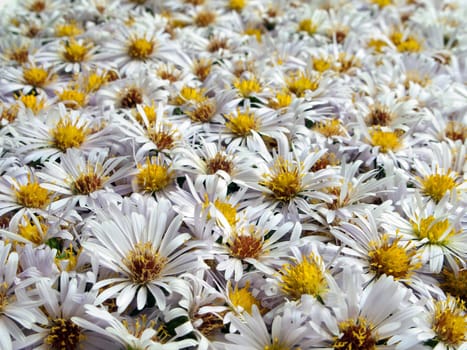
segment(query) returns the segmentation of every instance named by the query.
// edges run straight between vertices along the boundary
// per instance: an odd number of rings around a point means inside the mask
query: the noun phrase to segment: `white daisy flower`
[[[191,133],[189,120],[173,123],[166,115],[164,106],[160,103],[155,112],[154,120],[149,121],[148,117],[142,105],[136,105],[137,114],[137,118],[130,114],[123,118],[117,121],[121,133],[126,136],[122,141],[127,141],[134,142],[136,148],[138,149],[135,155],[136,158],[140,159],[149,154],[155,152],[161,152],[170,154],[174,153],[176,149],[183,146],[184,140],[188,139]],[[151,108],[147,111],[151,112]]]
[[[430,145],[427,156],[428,159],[424,160],[414,159],[413,166],[416,176],[410,175],[409,179],[426,199],[433,202],[438,203],[446,196],[451,198],[451,201],[455,201],[454,198],[458,198],[462,201],[466,200],[465,196],[467,183],[465,180],[465,176],[463,160],[458,157],[465,152],[466,145],[459,146],[460,154],[456,154],[446,147],[442,149],[437,146]]]
[[[290,222],[283,223],[284,217],[280,214],[275,214],[268,210],[263,211],[260,217],[256,219],[257,215],[254,211],[254,217],[250,219],[248,209],[233,227],[228,226],[224,228],[222,242],[214,244],[213,249],[214,257],[217,261],[216,269],[219,271],[225,271],[224,276],[227,280],[233,277],[235,281],[239,281],[246,271],[246,267],[250,265],[254,268],[265,273],[272,274],[276,271],[276,268],[286,262],[287,250],[294,241],[298,239],[301,232],[301,225]]]
[[[76,149],[70,149],[56,161],[51,161],[45,162],[44,167],[38,175],[44,182],[43,187],[62,197],[53,203],[55,207],[64,207],[73,203],[82,208],[87,207],[89,198],[96,195],[97,192],[104,191],[111,195],[111,192],[124,193],[128,193],[130,188],[130,184],[123,184],[119,185],[118,181],[126,177],[130,168],[128,165],[122,165],[126,158],[124,157],[110,157],[107,151],[99,150],[93,150],[87,155]]]
[[[72,321],[84,329],[92,332],[93,334],[102,336],[112,342],[112,346],[119,345],[119,350],[130,349],[153,350],[177,350],[197,345],[195,341],[191,339],[178,340],[170,339],[165,326],[159,317],[145,314],[129,318],[118,317],[101,308],[89,304],[85,306],[86,314],[93,317],[98,322],[91,322],[84,318],[77,316],[73,317]]]
[[[449,295],[447,295],[445,299],[439,300],[428,299],[423,301],[426,308],[415,317],[416,323],[415,327],[407,330],[408,336],[401,335],[394,337],[394,342],[399,341],[398,348],[411,349],[417,343],[423,343],[437,350],[463,350],[467,349],[467,315],[464,302]]]
[[[401,215],[394,213],[387,213],[383,214],[383,226],[390,232],[400,232],[403,238],[409,241],[413,241],[417,247],[418,253],[420,253],[424,264],[428,264],[430,271],[438,274],[441,270],[445,261],[455,270],[457,270],[458,263],[465,265],[467,246],[467,235],[463,225],[462,219],[465,214],[465,207],[462,206],[449,208],[447,204],[448,197],[444,197],[439,203],[429,202],[424,202],[418,194],[401,201]]]
[[[351,220],[351,223],[346,222],[342,223],[330,232],[345,246],[341,252],[345,254],[337,259],[336,264],[358,264],[363,267],[364,279],[366,283],[378,278],[383,275],[392,276],[394,280],[401,282],[415,291],[420,294],[425,294],[428,290],[436,294],[436,290],[432,287],[438,283],[434,279],[424,276],[422,266],[422,257],[418,250],[415,242],[411,241],[403,241],[403,236],[392,232],[381,232],[380,227],[377,223],[377,218],[373,217],[378,214],[374,212],[366,211],[365,215],[361,214],[357,214],[357,218]]]
[[[177,278],[183,273],[196,270],[202,268],[192,243],[187,242],[191,239],[189,234],[179,232],[183,217],[174,215],[169,201],[161,199],[158,204],[152,197],[146,197],[147,210],[143,212],[130,210],[126,212],[112,204],[99,214],[100,220],[89,220],[86,227],[92,234],[92,238],[82,243],[84,249],[100,257],[100,263],[107,268],[117,273],[119,277],[101,279],[94,287],[95,289],[104,288],[96,302],[100,303],[110,298],[116,297],[116,302],[120,313],[127,309],[136,296],[136,307],[139,311],[144,308],[148,299],[148,293],[153,296],[159,309],[164,310],[167,303],[167,297],[164,293],[169,293],[179,285],[184,283]]]
[[[105,113],[103,117],[97,117],[90,112],[82,111],[73,111],[67,110],[63,104],[59,104],[58,107],[29,118],[23,118],[14,125],[20,145],[17,149],[17,153],[21,155],[25,162],[50,160],[48,161],[54,161],[65,154],[69,149],[78,149],[85,153],[89,153],[96,149],[101,149],[112,146],[119,142],[115,134],[115,129],[109,125],[110,118]]]
[[[11,245],[1,241],[0,244],[0,262],[2,267],[0,275],[0,330],[1,334],[0,341],[1,348],[7,350],[12,350],[19,347],[16,344],[17,341],[25,341],[27,338],[24,333],[24,329],[31,329],[35,323],[41,323],[46,322],[46,318],[39,310],[39,306],[43,304],[43,301],[31,298],[31,290],[27,291],[17,286],[18,282],[17,274],[18,272],[18,254],[11,250]],[[23,326],[23,331],[19,326]]]
[[[110,107],[116,109],[122,108],[125,109],[130,109],[135,108],[139,104],[150,106],[155,101],[166,101],[169,94],[167,90],[168,82],[150,76],[146,70],[140,70],[129,78],[122,79],[114,81],[102,87],[96,94],[96,103],[104,107]]]
[[[311,152],[307,149],[300,151],[292,146],[292,150],[289,149],[289,142],[284,138],[278,139],[277,151],[271,155],[262,141],[258,142],[259,159],[251,179],[245,179],[245,185],[261,193],[256,199],[250,201],[251,205],[260,205],[267,203],[272,210],[279,207],[286,217],[297,220],[299,210],[308,211],[311,201],[322,201],[332,203],[333,197],[325,193],[323,189],[339,185],[334,169],[329,168],[315,171],[310,170],[326,152],[326,150]]]
[[[30,61],[18,68],[14,67],[6,67],[2,69],[2,86],[0,89],[0,93],[5,94],[9,94],[21,90],[23,94],[29,94],[34,89],[39,91],[43,90],[50,91],[55,87],[54,81],[58,78],[50,69]]]
[[[92,316],[86,315],[84,305],[94,303],[96,295],[95,291],[85,291],[86,285],[86,281],[72,278],[66,273],[62,273],[57,281],[57,285],[51,285],[43,279],[37,283],[38,294],[43,304],[43,311],[47,315],[47,319],[39,326],[34,328],[34,334],[24,340],[17,343],[18,348],[25,348],[34,345],[34,349],[42,350],[51,349],[74,349],[81,346],[96,349],[108,349],[111,343],[107,340],[80,327],[72,321],[72,317],[80,316],[86,318],[91,322],[95,319]],[[59,290],[57,290],[59,284]]]
[[[252,314],[245,313],[241,319],[236,318],[232,318],[232,324],[239,333],[230,333],[226,335],[226,339],[230,342],[225,344],[225,349],[240,350],[261,350],[284,349],[291,349],[296,350],[308,348],[312,345],[306,338],[309,331],[305,323],[305,319],[297,317],[293,309],[286,307],[283,313],[275,316],[270,327],[265,322],[256,305],[252,306]]]
[[[37,177],[36,172],[29,168],[23,167],[17,167],[10,169],[0,179],[0,217],[8,213],[13,213],[11,220],[18,220],[23,217],[28,213],[42,215],[46,215],[53,205],[54,196],[52,192],[46,189],[42,184]]]
[[[83,67],[90,68],[97,64],[96,57],[96,53],[100,47],[89,38],[84,37],[76,39],[76,38],[71,37],[64,39],[57,39],[44,46],[36,53],[35,58],[37,61],[48,67],[52,68],[54,72],[61,72],[62,70],[66,73],[77,73],[83,70]]]
[[[226,328],[224,317],[228,309],[224,304],[225,300],[223,295],[205,280],[204,272],[202,271],[194,275],[188,274],[183,276],[187,282],[182,289],[176,290],[182,297],[178,304],[183,310],[175,308],[167,312],[167,319],[172,321],[182,317],[187,317],[190,323],[179,326],[175,329],[177,336],[182,336],[187,333],[192,333],[197,342],[197,348],[201,350],[215,349],[219,349],[222,343],[225,339],[222,330]]]
[[[318,334],[314,343],[314,348],[325,349],[337,349],[348,350],[352,349],[371,350],[392,348],[397,349],[412,349],[409,347],[395,346],[392,338],[414,325],[413,320],[422,310],[409,302],[410,295],[409,290],[401,286],[390,277],[382,276],[363,290],[358,269],[351,271],[352,267],[346,267],[342,277],[342,289],[334,295],[332,304],[328,305],[329,311],[314,312],[317,308],[311,308],[307,305],[303,304],[303,313],[308,311],[311,318],[309,323],[314,332]]]
[[[129,77],[146,67],[148,63],[161,61],[177,62],[179,59],[177,53],[178,49],[174,42],[168,41],[168,34],[163,32],[164,24],[161,16],[153,17],[153,22],[146,26],[137,22],[134,28],[128,28],[124,23],[120,22],[113,23],[112,37],[104,43],[100,52],[97,56],[97,59],[103,61],[113,61],[118,67],[120,72],[124,75]]]

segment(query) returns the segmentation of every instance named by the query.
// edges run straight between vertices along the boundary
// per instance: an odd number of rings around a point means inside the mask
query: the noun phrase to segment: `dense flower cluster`
[[[466,176],[467,128],[467,8],[461,0],[23,0],[2,11],[0,37],[0,349],[118,349],[125,350],[180,349],[275,350],[298,349],[372,350],[379,349],[467,350],[466,292],[467,288]]]

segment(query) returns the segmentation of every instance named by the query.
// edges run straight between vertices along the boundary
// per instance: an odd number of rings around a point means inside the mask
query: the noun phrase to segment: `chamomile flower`
[[[100,257],[100,264],[116,273],[117,277],[101,279],[94,287],[95,289],[104,288],[97,298],[96,303],[103,302],[110,298],[116,297],[116,304],[120,313],[126,310],[136,297],[136,309],[140,310],[144,308],[151,294],[160,310],[164,310],[167,304],[167,297],[165,293],[171,293],[179,285],[184,283],[177,278],[183,273],[202,268],[198,261],[194,245],[189,243],[190,234],[179,232],[183,217],[174,215],[169,201],[162,199],[157,203],[151,197],[147,197],[148,210],[142,213],[137,210],[125,212],[114,204],[110,204],[100,215],[101,219],[88,221],[87,227],[92,233],[92,238],[82,243],[85,250]]]

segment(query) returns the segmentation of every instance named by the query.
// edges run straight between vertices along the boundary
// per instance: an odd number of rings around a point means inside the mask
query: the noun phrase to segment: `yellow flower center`
[[[338,119],[328,119],[317,123],[313,126],[313,130],[329,138],[330,137],[335,136],[339,136],[343,135],[342,125]]]
[[[158,150],[170,150],[174,148],[177,138],[176,131],[170,129],[170,125],[166,130],[151,130],[148,135],[150,140],[157,146]]]
[[[15,194],[17,203],[24,207],[30,208],[34,208],[43,209],[50,203],[50,198],[51,194],[46,189],[42,188],[38,182],[32,182],[30,181],[26,184],[20,186],[18,190],[15,191]]]
[[[218,171],[220,170],[224,171],[228,174],[232,174],[231,173],[233,169],[233,164],[231,160],[227,155],[220,153],[216,153],[216,155],[212,158],[206,161],[206,169],[207,174],[214,174]]]
[[[10,296],[8,292],[9,287],[7,282],[2,282],[4,283],[0,283],[0,311],[1,313],[6,306],[7,306],[10,301]]]
[[[226,126],[232,133],[242,137],[245,137],[250,134],[252,130],[256,131],[259,127],[259,123],[256,119],[254,113],[237,111],[237,114],[230,114],[226,116],[227,119]]]
[[[140,38],[137,37],[130,39],[127,52],[130,57],[137,60],[146,60],[152,55],[155,48],[155,40],[148,40],[144,38]]]
[[[185,86],[181,89],[181,90],[179,94],[175,99],[174,104],[178,105],[182,105],[188,102],[197,103],[201,103],[207,100],[207,99],[204,94],[204,89],[198,89],[193,87]]]
[[[316,297],[321,297],[326,292],[328,285],[325,277],[325,273],[320,265],[320,258],[311,254],[308,256],[303,256],[301,261],[297,262],[294,264],[285,264],[282,268],[280,272],[282,276],[280,284],[281,290],[294,300],[299,300],[301,296],[307,294]]]
[[[185,112],[190,119],[194,122],[198,122],[205,123],[209,122],[216,112],[216,108],[215,101],[213,100],[207,100],[203,102],[198,104],[192,109],[190,109],[186,111]]]
[[[446,137],[454,141],[458,140],[462,141],[463,144],[467,137],[467,127],[464,123],[460,122],[453,121],[449,121],[446,126],[445,131],[445,133]]]
[[[122,261],[129,270],[132,281],[135,283],[143,285],[158,279],[160,277],[161,273],[167,262],[167,258],[160,255],[151,242],[146,242],[144,243],[138,242],[128,253]]]
[[[42,244],[47,233],[48,227],[43,221],[45,221],[41,218],[38,218],[38,226],[36,222],[25,217],[25,222],[18,225],[18,234],[29,241],[37,245]]]
[[[285,91],[286,92],[280,92],[276,93],[275,98],[269,100],[268,102],[268,106],[274,109],[279,109],[287,107],[292,103],[292,96],[289,92]]]
[[[413,249],[409,249],[410,242],[403,246],[399,245],[401,237],[398,237],[391,242],[389,240],[389,236],[385,233],[382,238],[382,242],[369,242],[372,249],[367,253],[370,261],[370,268],[378,277],[384,274],[392,276],[396,279],[401,279],[408,278],[413,270],[414,270],[422,266],[420,262],[412,262],[417,252]]]
[[[55,30],[55,32],[56,36],[61,37],[71,37],[79,35],[83,33],[83,30],[78,26],[76,22],[71,22],[69,23],[56,25]]]
[[[418,224],[413,222],[412,223],[413,229],[414,231],[420,239],[428,239],[430,244],[443,244],[451,237],[455,234],[455,230],[451,228],[450,223],[448,219],[440,220],[436,220],[434,216],[429,216],[425,218],[422,218]]]
[[[394,32],[390,37],[391,40],[394,44],[399,52],[417,52],[421,51],[421,45],[414,36],[409,35],[408,37],[404,39],[403,33],[399,32]]]
[[[467,302],[467,270],[461,270],[456,273],[445,269],[442,272],[442,278],[440,284],[441,289],[447,294],[460,298],[463,302]]]
[[[55,92],[60,102],[63,102],[66,107],[69,108],[73,109],[77,109],[84,106],[86,103],[86,97],[87,97],[86,93],[80,91],[75,88],[71,88],[63,90],[59,92]]]
[[[77,148],[82,145],[86,138],[89,133],[85,125],[81,126],[77,126],[78,122],[77,120],[74,124],[69,118],[61,118],[57,124],[54,129],[51,130],[51,134],[53,139],[53,145],[57,148],[63,152],[70,148]]]
[[[302,31],[308,33],[306,34],[311,35],[315,34],[318,28],[319,27],[315,24],[313,22],[311,19],[303,19],[305,20],[301,20],[298,25],[298,31]]]
[[[320,57],[316,57],[312,59],[313,67],[315,70],[321,73],[322,73],[328,70],[332,67],[332,61],[330,58]]]
[[[98,175],[93,172],[95,171],[91,169],[88,173],[83,173],[75,180],[71,186],[73,194],[85,195],[89,195],[89,194],[98,190],[102,188],[105,178],[102,178]]]
[[[255,93],[257,93],[261,92],[262,88],[260,82],[254,77],[251,79],[242,79],[234,81],[233,85],[239,92],[242,97],[246,98]]]
[[[392,4],[392,0],[371,0],[371,2],[377,5],[382,8],[388,6]]]
[[[23,64],[27,62],[29,57],[29,50],[27,46],[22,46],[20,47],[16,47],[12,49],[12,51],[6,53],[9,59],[15,61],[20,64]]]
[[[30,68],[24,68],[23,71],[23,77],[26,82],[27,83],[33,86],[37,87],[41,87],[46,83],[48,76],[48,71],[40,67],[32,67]]]
[[[165,165],[154,164],[147,160],[145,167],[138,166],[139,170],[138,174],[136,176],[136,182],[140,190],[141,191],[149,193],[157,192],[167,187],[171,182],[173,174]]]
[[[270,174],[263,175],[264,180],[259,182],[259,185],[267,187],[272,192],[271,196],[275,199],[281,201],[289,201],[297,196],[302,189],[302,180],[303,174],[300,173],[299,167],[281,158],[279,158],[275,163]]]
[[[149,125],[153,125],[156,121],[157,117],[156,108],[154,104],[150,105],[143,105],[141,106],[149,124]],[[142,125],[144,125],[144,123],[142,115],[137,111],[136,110],[135,116],[136,120]]]
[[[449,295],[446,301],[438,301],[435,306],[435,315],[432,327],[433,331],[437,334],[436,338],[444,343],[454,347],[464,344],[467,340],[467,317],[465,311],[465,306],[463,302],[450,296]]]
[[[19,97],[19,101],[23,103],[25,107],[29,109],[35,114],[36,114],[44,108],[45,104],[45,103],[44,99],[38,99],[36,95],[22,95]]]
[[[194,19],[194,22],[197,26],[202,27],[206,27],[215,22],[216,18],[216,13],[208,10],[204,11],[199,11]]]
[[[372,106],[369,114],[367,117],[367,124],[371,126],[389,126],[394,117],[389,108],[383,105],[377,104],[373,106]]]
[[[231,226],[235,225],[237,221],[237,212],[236,207],[227,202],[224,202],[218,199],[216,199],[214,203],[214,207],[215,206],[217,210],[219,210]]]
[[[138,104],[142,104],[143,102],[143,94],[140,89],[139,89],[135,87],[131,87],[124,90],[120,101],[120,107],[123,108],[135,108]]]
[[[395,151],[401,146],[401,142],[398,133],[390,131],[383,131],[379,129],[370,132],[371,139],[371,144],[375,147],[379,147],[379,152],[386,153],[390,151]]]
[[[44,342],[49,345],[51,350],[59,350],[78,349],[80,343],[85,339],[85,335],[81,333],[81,328],[74,323],[68,319],[58,318],[51,321],[51,325],[49,329],[49,332]]]
[[[312,78],[302,72],[297,73],[299,74],[295,73],[286,79],[287,87],[291,93],[294,93],[298,97],[304,97],[307,90],[314,91],[319,87],[319,77],[315,78]]]
[[[19,108],[17,104],[13,104],[9,106],[0,103],[0,107],[4,108],[0,108],[2,111],[1,110],[0,121],[5,120],[10,123],[14,121],[17,117],[19,110]]]
[[[454,179],[448,175],[442,174],[433,174],[426,177],[421,181],[422,189],[422,193],[427,196],[431,197],[435,202],[439,202],[446,193],[456,187],[456,183]]]
[[[236,307],[240,307],[247,312],[251,314],[252,306],[255,305],[260,306],[260,303],[253,295],[249,290],[250,284],[248,281],[243,288],[238,288],[238,285],[235,286],[235,289],[232,289],[229,285],[229,298],[231,303]]]
[[[212,67],[212,61],[207,59],[202,58],[195,61],[193,67],[193,72],[200,81],[204,81],[209,75],[211,71]]]
[[[252,231],[247,234],[238,233],[234,233],[234,238],[228,244],[230,251],[231,256],[240,259],[252,258],[255,259],[260,256],[263,246],[263,239],[262,235],[259,235],[256,231]]]
[[[250,36],[254,36],[258,42],[262,42],[262,33],[260,29],[259,28],[251,27],[247,27],[249,28],[245,29],[244,34]]]
[[[64,47],[63,55],[64,59],[69,62],[76,63],[82,62],[85,60],[91,46],[90,44],[81,44],[73,39],[68,40],[63,43],[63,49]]]
[[[336,338],[333,344],[333,349],[338,350],[376,350],[376,341],[373,334],[372,335],[371,326],[363,317],[359,317],[357,321],[352,319],[339,323],[339,329],[341,334],[340,337]]]
[[[87,81],[85,82],[86,90],[87,93],[95,92],[100,89],[100,88],[106,81],[105,77],[96,73],[92,73],[87,77]]]
[[[382,53],[384,47],[387,47],[387,43],[384,40],[372,38],[373,39],[370,39],[367,45],[368,47],[373,48],[376,53]],[[386,1],[390,1],[391,0],[387,0]],[[381,1],[385,1],[385,0],[383,0]]]
[[[247,0],[229,0],[228,7],[230,9],[236,11],[241,11],[246,6],[247,2]]]

